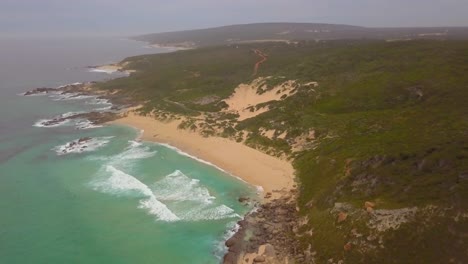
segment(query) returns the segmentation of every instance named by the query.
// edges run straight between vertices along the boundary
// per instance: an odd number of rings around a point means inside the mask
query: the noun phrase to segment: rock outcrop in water
[[[40,124],[44,127],[50,127],[57,126],[66,122],[70,120],[75,120],[80,119],[89,120],[89,125],[97,125],[112,121],[119,118],[119,114],[114,112],[88,112],[86,113],[78,113],[70,115],[62,115],[49,120],[42,121]]]

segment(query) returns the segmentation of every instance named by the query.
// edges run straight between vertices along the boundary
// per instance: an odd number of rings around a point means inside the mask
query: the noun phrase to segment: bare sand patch
[[[282,100],[292,95],[296,92],[296,81],[290,80],[283,83],[270,89],[267,89],[265,82],[267,78],[258,78],[249,84],[241,84],[237,87],[232,95],[228,99],[224,100],[228,106],[227,112],[233,112],[239,114],[238,122],[256,116],[269,110],[267,106],[257,107],[260,104],[269,102]]]

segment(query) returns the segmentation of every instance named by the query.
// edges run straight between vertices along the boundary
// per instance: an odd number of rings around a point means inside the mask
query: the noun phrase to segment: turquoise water
[[[59,100],[55,97],[40,96],[26,97],[16,95],[30,88],[57,85],[80,81],[102,80],[113,76],[88,72],[83,66],[110,62],[129,55],[147,53],[140,43],[114,39],[84,40],[43,40],[44,45],[26,45],[23,40],[8,40],[22,45],[1,46],[0,59],[17,57],[0,65],[0,208],[0,263],[219,263],[224,251],[223,241],[229,236],[236,223],[250,208],[238,203],[239,196],[256,197],[254,188],[212,166],[200,162],[170,147],[136,140],[140,132],[130,127],[110,126],[86,129],[77,129],[77,124],[72,122],[58,127],[38,127],[32,126],[39,120],[70,112],[87,111],[108,106],[90,98],[79,100]],[[67,143],[83,137],[92,137],[92,143],[81,153],[62,153],[60,147]],[[45,66],[34,55],[30,49],[40,49],[42,57],[50,51],[49,60]],[[65,55],[70,50],[71,56],[52,56],[59,46]],[[24,56],[22,50],[17,47],[29,47],[30,59]]]

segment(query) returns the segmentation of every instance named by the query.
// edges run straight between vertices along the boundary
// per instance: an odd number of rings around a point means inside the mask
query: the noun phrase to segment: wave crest
[[[188,177],[179,170],[176,170],[154,184],[152,190],[156,197],[161,201],[170,202],[173,207],[177,209],[178,216],[183,220],[188,221],[217,220],[229,218],[240,218],[240,216],[231,208],[223,204],[215,204],[216,197],[212,196],[207,188],[200,184],[199,180]]]
[[[112,174],[107,179],[94,183],[95,189],[106,193],[109,193],[119,195],[127,195],[140,196],[145,197],[139,201],[139,208],[147,209],[148,213],[156,216],[159,220],[168,221],[176,221],[180,219],[177,216],[155,197],[153,193],[149,187],[135,177],[115,168],[115,167],[109,164],[106,168],[106,172]]]

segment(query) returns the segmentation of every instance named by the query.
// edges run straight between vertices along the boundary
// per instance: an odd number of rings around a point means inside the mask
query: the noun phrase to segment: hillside
[[[137,70],[128,77],[98,84],[97,88],[111,91],[122,98],[129,98],[143,105],[142,114],[153,114],[157,119],[185,118],[181,129],[190,129],[208,136],[222,136],[241,142],[270,154],[290,159],[295,167],[299,186],[298,203],[300,220],[290,235],[300,242],[298,264],[314,260],[318,263],[465,263],[468,259],[468,103],[468,40],[424,40],[397,42],[370,40],[336,40],[332,41],[300,41],[296,44],[276,43],[254,43],[241,45],[210,47],[165,54],[139,56],[126,59],[123,63],[127,69]],[[263,59],[256,72],[253,67]],[[264,60],[256,50],[265,56]]]
[[[151,34],[135,37],[135,39],[145,41],[155,45],[166,46],[172,46],[188,48],[222,45],[238,44],[249,42],[263,42],[267,41],[290,42],[294,42],[298,40],[324,40],[347,39],[373,39],[394,41],[398,40],[421,39],[468,39],[468,28],[441,27],[415,28],[372,28],[344,25],[309,23],[258,23],[256,24],[234,25],[205,29],[170,32]]]

